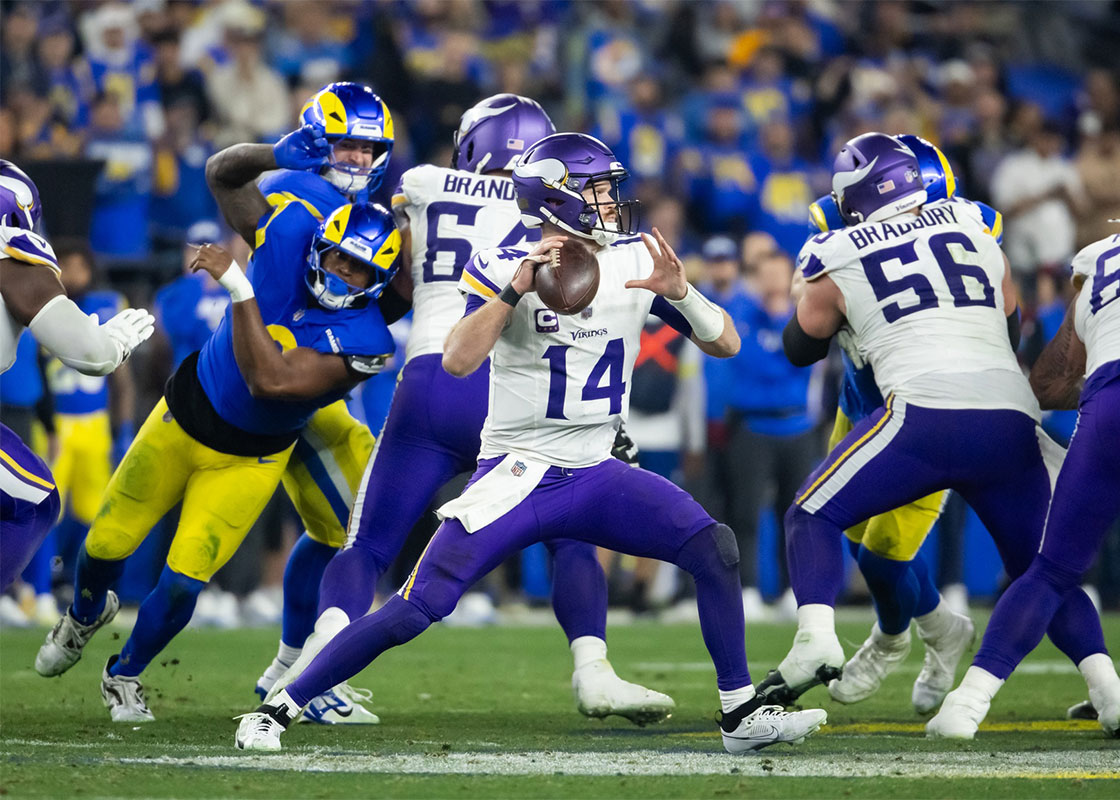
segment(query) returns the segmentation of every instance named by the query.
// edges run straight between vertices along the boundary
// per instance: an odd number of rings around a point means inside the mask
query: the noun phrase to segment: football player
[[[36,183],[10,161],[0,161],[0,371],[6,371],[15,360],[17,344],[23,329],[28,327],[41,345],[64,364],[83,374],[101,376],[113,373],[136,347],[151,336],[155,319],[144,309],[125,309],[100,324],[66,296],[55,254],[46,240],[34,232],[43,215]],[[6,589],[32,558],[59,515],[60,497],[49,468],[9,429],[0,423],[0,591]]]
[[[1120,317],[1120,234],[1089,245],[1073,258],[1073,282],[1078,291],[1060,329],[1033,366],[1029,380],[1042,408],[1079,408],[1077,427],[1057,481],[1047,516],[1041,549],[1025,573],[1017,578],[998,601],[980,647],[960,686],[947,696],[937,715],[927,724],[927,736],[972,739],[999,688],[1025,656],[1038,645],[1045,631],[1052,636],[1070,595],[1080,591],[1081,580],[1096,557],[1107,532],[1120,513]],[[1075,663],[1089,686],[1089,699],[1106,734],[1120,737],[1120,676],[1103,646]],[[1081,604],[1081,619],[1064,618],[1070,634],[1094,636],[1100,627],[1094,608]]]
[[[281,166],[299,168],[322,162],[330,148],[321,128],[306,125],[274,145],[236,145],[210,158],[206,176],[222,212],[244,241],[255,244],[251,282],[221,249],[211,245],[200,249],[196,264],[217,278],[233,299],[226,317],[201,351],[184,359],[168,382],[164,397],[152,411],[114,475],[79,558],[73,605],[49,634],[36,659],[36,671],[45,676],[59,675],[76,663],[90,637],[115,615],[119,604],[110,587],[151,527],[180,499],[183,506],[166,565],[155,588],[143,602],[133,631],[120,653],[110,657],[102,673],[101,695],[114,721],[140,722],[152,720],[138,675],[189,621],[198,595],[215,572],[228,561],[278,485],[300,430],[316,410],[340,399],[360,381],[377,372],[394,347],[375,301],[393,275],[401,240],[388,211],[373,205],[341,206],[322,222],[298,199],[272,207],[253,182],[261,172]]]
[[[798,601],[798,629],[793,648],[761,688],[775,702],[790,703],[811,686],[838,677],[845,656],[834,629],[833,605],[843,582],[843,530],[947,487],[959,491],[991,533],[1010,576],[1023,573],[1037,549],[1050,492],[1049,477],[1036,430],[1041,411],[1013,355],[1018,336],[1017,302],[1006,260],[974,205],[949,201],[929,203],[914,151],[892,136],[871,132],[847,142],[835,160],[832,187],[846,228],[810,238],[798,258],[806,284],[782,341],[792,362],[806,366],[826,356],[831,339],[845,323],[852,332],[856,354],[871,365],[886,404],[854,426],[806,481],[786,516],[791,581]],[[1071,633],[1066,621],[1080,618],[1091,601],[1081,591],[1070,594],[1050,631],[1053,641],[1075,662],[1104,648],[1100,631]]]
[[[404,237],[404,260],[410,267],[414,313],[403,372],[382,435],[362,481],[350,523],[350,538],[344,550],[329,564],[319,591],[319,620],[298,661],[285,664],[278,657],[258,683],[276,693],[302,672],[323,646],[350,622],[368,613],[378,580],[400,551],[410,531],[448,479],[474,468],[489,395],[488,369],[482,368],[463,381],[449,376],[440,365],[446,335],[463,314],[465,302],[457,287],[465,265],[474,252],[496,246],[520,246],[540,233],[522,224],[509,171],[528,146],[555,131],[549,116],[534,100],[504,93],[482,101],[464,114],[456,137],[453,167],[421,166],[406,172],[394,197],[394,210]],[[674,705],[670,697],[618,678],[606,657],[606,582],[593,545],[568,539],[547,542],[554,559],[553,607],[568,638],[575,663],[573,686],[579,710],[592,717],[620,714],[640,724],[665,719]]]
[[[703,635],[716,666],[723,716],[721,723],[725,746],[731,752],[751,751],[781,741],[800,741],[826,720],[819,709],[788,714],[759,702],[747,671],[735,538],[731,530],[715,521],[687,494],[668,480],[610,457],[615,434],[626,415],[629,384],[645,320],[651,311],[670,322],[710,355],[727,358],[739,350],[738,336],[728,315],[686,283],[683,265],[662,237],[635,236],[636,201],[620,199],[619,184],[628,173],[604,144],[587,135],[564,133],[548,136],[529,148],[514,166],[513,181],[523,224],[542,227],[543,239],[537,245],[483,250],[471,258],[457,285],[467,295],[466,316],[452,327],[443,349],[442,366],[457,378],[472,375],[490,356],[489,410],[482,432],[478,468],[461,496],[438,509],[443,522],[403,587],[380,610],[351,623],[328,644],[299,678],[241,721],[235,742],[243,749],[279,750],[281,733],[312,696],[355,673],[388,648],[408,642],[452,610],[464,590],[511,554],[533,543],[575,536],[611,549],[673,562],[690,572],[696,581]],[[569,237],[586,240],[597,257],[600,279],[593,304],[578,315],[558,315],[535,295],[536,268]]]
[[[844,666],[841,679],[829,683],[829,692],[838,702],[853,703],[867,698],[879,688],[883,679],[906,659],[910,650],[909,622],[914,619],[925,650],[924,664],[912,688],[912,705],[922,715],[936,709],[953,684],[957,664],[976,634],[970,618],[953,612],[942,599],[925,560],[916,555],[940,513],[948,493],[940,491],[845,530],[848,546],[870,588],[878,618],[869,637]],[[844,373],[836,419],[829,443],[830,449],[884,402],[870,365],[864,362],[853,345],[850,331],[843,330],[840,336]],[[915,153],[929,202],[948,199],[969,202],[957,196],[955,176],[940,149],[918,136],[904,135],[897,137]],[[810,206],[810,228],[817,234],[846,227],[833,197],[827,194]],[[998,211],[976,202],[986,227],[999,244],[1002,240],[1002,218]]]
[[[306,529],[291,552],[285,569],[282,630],[277,655],[254,687],[262,699],[280,674],[295,661],[315,622],[320,581],[328,562],[345,542],[347,524],[361,478],[374,446],[374,434],[349,413],[345,400],[340,399],[315,413],[301,432],[283,475],[283,484]],[[311,97],[301,110],[300,124],[321,126],[330,147],[328,159],[305,170],[287,169],[269,173],[258,184],[269,203],[278,206],[295,199],[302,202],[307,210],[322,219],[341,206],[366,202],[370,192],[380,185],[388,166],[394,140],[393,120],[386,104],[368,87],[356,83],[338,82],[329,84]],[[343,684],[310,704],[303,718],[325,724],[374,724],[380,719],[361,704],[365,693]],[[377,300],[386,322],[393,322],[408,310],[408,304],[389,286]]]

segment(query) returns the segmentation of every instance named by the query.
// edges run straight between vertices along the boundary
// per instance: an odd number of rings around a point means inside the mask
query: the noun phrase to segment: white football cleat
[[[329,725],[347,725],[380,724],[380,718],[361,704],[372,699],[372,692],[366,689],[358,689],[345,682],[311,700],[298,721]]]
[[[963,685],[948,693],[943,702],[939,711],[926,725],[926,738],[938,738],[970,740],[974,738],[979,726],[989,712],[991,700],[982,694],[971,690]]]
[[[1097,711],[1097,719],[1101,727],[1108,736],[1120,738],[1120,696],[1115,690],[1115,686],[1098,688],[1090,687],[1089,692],[1091,706]]]
[[[821,629],[799,630],[795,636],[793,646],[776,670],[772,671],[757,688],[759,694],[767,704],[790,706],[806,691],[819,684],[826,684],[842,676],[842,669],[845,660],[842,646],[834,631]]]
[[[972,647],[976,634],[974,623],[968,616],[954,613],[953,622],[949,630],[935,638],[923,639],[925,650],[923,667],[915,681],[912,691],[912,705],[918,714],[927,714],[938,708],[952,687],[960,660],[966,651]]]
[[[138,677],[114,676],[109,674],[109,669],[118,659],[119,655],[112,655],[103,669],[100,691],[104,704],[110,711],[112,722],[147,722],[154,721],[154,716],[147,706],[143,688]]]
[[[879,689],[885,677],[899,667],[908,657],[911,647],[909,629],[901,636],[884,634],[876,622],[869,636],[853,656],[844,666],[842,676],[828,684],[828,692],[835,701],[848,704],[859,702],[869,697]]]
[[[268,687],[264,702],[268,703],[304,672],[321,650],[342,630],[349,624],[350,620],[342,610],[336,607],[332,607],[323,612],[316,621],[314,629],[305,641],[300,654],[289,668],[277,679],[273,679],[272,685]],[[267,670],[260,682],[269,676]]]
[[[618,677],[607,659],[597,659],[586,664],[573,673],[572,685],[578,709],[583,715],[594,718],[602,718],[612,715],[621,716],[640,726],[661,722],[669,718],[675,706],[675,701],[669,696],[634,683],[627,682]]]
[[[1067,709],[1066,719],[1077,720],[1097,720],[1099,717],[1096,709],[1090,700],[1083,700]]]
[[[41,676],[50,677],[61,675],[80,660],[84,648],[95,632],[112,620],[119,610],[120,604],[116,593],[109,589],[106,596],[105,606],[102,612],[94,622],[88,625],[81,624],[73,617],[68,609],[56,623],[48,634],[35,659],[35,669]]]
[[[826,723],[828,714],[822,709],[810,709],[786,713],[781,707],[772,705],[757,705],[757,698],[744,704],[734,711],[721,715],[719,722],[724,746],[728,753],[739,754],[756,751],[779,742],[798,744]]]
[[[234,718],[240,720],[235,738],[236,748],[244,750],[269,751],[281,751],[280,737],[301,711],[292,701],[287,692],[281,691],[271,703],[261,705],[255,711]]]

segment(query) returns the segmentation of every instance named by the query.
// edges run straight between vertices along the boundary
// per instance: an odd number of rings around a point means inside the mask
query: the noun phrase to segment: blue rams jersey
[[[0,403],[21,408],[32,408],[43,396],[43,385],[38,364],[38,344],[30,332],[24,329],[17,343],[15,360],[9,369],[0,376]]]
[[[157,320],[167,335],[172,347],[174,368],[188,355],[202,348],[221,322],[230,303],[230,298],[227,292],[206,274],[198,273],[182,276],[159,290],[155,296],[155,303]]]
[[[61,414],[86,414],[105,410],[108,406],[108,386],[106,376],[85,375],[55,359],[51,359],[46,368],[47,380],[55,399],[55,410]],[[124,299],[118,292],[108,290],[92,291],[73,299],[84,314],[96,314],[99,324],[103,324],[126,307]]]
[[[362,368],[371,374],[394,353],[395,344],[376,304],[331,312],[311,303],[306,287],[307,255],[319,222],[304,202],[288,201],[278,206],[267,218],[263,219],[257,232],[257,247],[251,259],[248,272],[260,312],[269,332],[284,350],[303,346],[325,353],[369,358],[373,363]],[[228,309],[220,326],[201,351],[197,367],[198,378],[215,411],[225,421],[245,431],[263,435],[279,435],[301,429],[316,410],[345,397],[347,389],[341,389],[313,399],[287,400],[253,398],[239,370],[233,350],[231,313]]]
[[[280,170],[266,176],[260,180],[258,187],[272,206],[278,205],[288,200],[299,198],[311,204],[323,219],[340,206],[352,202],[348,196],[319,174],[306,171]],[[368,192],[364,191],[355,197],[354,202],[363,203],[368,199]]]

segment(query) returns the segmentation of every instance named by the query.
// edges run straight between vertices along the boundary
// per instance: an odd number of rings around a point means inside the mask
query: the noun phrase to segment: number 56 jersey
[[[684,318],[663,299],[644,289],[626,289],[625,282],[648,277],[654,268],[649,252],[640,238],[622,240],[597,252],[601,280],[593,303],[577,315],[560,315],[545,306],[534,291],[523,296],[492,350],[488,413],[481,436],[480,459],[515,453],[554,466],[574,468],[591,466],[608,459],[617,429],[627,416],[632,372],[639,349],[642,329],[651,310],[687,336],[692,332]],[[528,250],[524,248],[502,248],[480,251],[465,268],[458,288],[467,295],[467,314],[474,312],[508,284]]]
[[[1011,408],[1039,418],[1039,407],[1010,347],[1002,285],[1005,267],[1002,252],[986,228],[977,208],[944,200],[924,206],[919,215],[905,214],[886,220],[823,233],[806,241],[797,263],[809,282],[827,274],[844,294],[847,322],[854,334],[859,354],[871,364],[884,397],[893,392],[914,405],[935,408]]]
[[[480,175],[465,171],[422,164],[405,172],[392,200],[394,213],[407,215],[411,237],[411,269],[413,284],[413,322],[406,349],[406,362],[419,355],[441,353],[448,331],[463,315],[464,301],[457,287],[463,268],[474,253],[485,248],[517,246],[540,238],[539,229],[530,230],[522,225],[511,178],[495,175]]]
[[[1086,246],[1074,258],[1072,264],[1075,279],[1079,276],[1085,279],[1076,302],[1074,322],[1077,335],[1085,343],[1087,359],[1085,376],[1090,378],[1102,367],[1108,366],[1107,377],[1114,377],[1120,373],[1120,288],[1120,233]]]

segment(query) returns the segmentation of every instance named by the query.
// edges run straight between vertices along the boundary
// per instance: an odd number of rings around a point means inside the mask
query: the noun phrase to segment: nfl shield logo
[[[589,306],[579,313],[582,320],[586,320],[591,318],[593,312],[591,307]]]
[[[523,475],[526,471],[526,467],[525,463],[519,460],[514,463],[511,468],[511,472],[515,477],[519,477]]]

